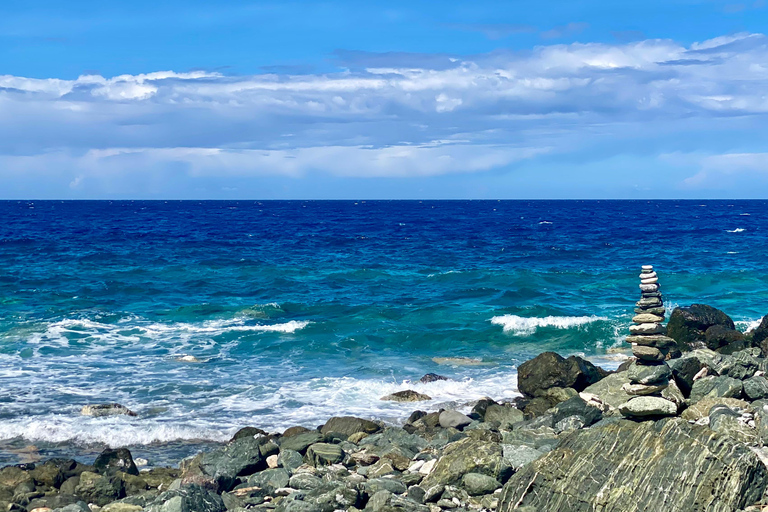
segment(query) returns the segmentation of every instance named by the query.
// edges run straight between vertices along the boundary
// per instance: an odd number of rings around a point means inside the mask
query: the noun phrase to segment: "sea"
[[[482,396],[507,401],[517,396],[516,367],[544,350],[580,355],[611,369],[629,357],[625,337],[639,293],[640,265],[654,264],[668,309],[700,302],[725,310],[745,332],[768,313],[768,201],[4,201],[0,202],[0,463],[8,464],[61,455],[91,461],[103,448],[125,446],[150,465],[176,464],[183,457],[229,439],[238,428],[251,425],[273,432],[298,424],[312,428],[334,415],[354,415],[399,424],[415,409],[465,408]],[[115,402],[130,408],[137,416],[90,417],[79,414],[84,405]],[[429,401],[406,404],[379,400],[383,395],[409,388],[431,396]],[[437,373],[451,380],[419,383],[425,373]]]

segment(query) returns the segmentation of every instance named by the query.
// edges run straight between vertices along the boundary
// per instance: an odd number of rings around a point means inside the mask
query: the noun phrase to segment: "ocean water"
[[[622,345],[638,295],[638,275],[641,264],[655,264],[668,308],[702,301],[727,311],[744,331],[768,313],[768,201],[362,201],[104,202],[6,201],[0,205],[0,463],[56,455],[90,458],[105,446],[127,446],[154,464],[173,462],[250,424],[272,431],[298,424],[313,427],[333,415],[352,414],[400,423],[414,408],[462,407],[482,395],[502,399],[516,397],[516,365],[545,350],[584,355],[606,367],[616,366],[628,353]],[[118,401],[135,411],[138,417],[89,418],[78,414],[84,404]],[[419,404],[384,403],[379,397],[408,387],[430,395],[434,400]],[[430,371],[453,379],[427,384],[414,382]]]

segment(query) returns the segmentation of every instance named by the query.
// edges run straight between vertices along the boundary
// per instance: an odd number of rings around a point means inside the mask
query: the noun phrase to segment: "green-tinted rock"
[[[102,473],[106,473],[112,471],[118,471],[127,473],[133,475],[138,475],[139,472],[134,462],[131,454],[129,450],[125,448],[113,449],[107,448],[98,456],[94,463],[97,472]]]
[[[382,490],[388,491],[394,494],[404,494],[407,490],[405,485],[397,480],[389,478],[375,478],[367,481],[364,485],[365,490],[370,496]]]
[[[543,456],[552,446],[545,446],[542,451],[531,446],[522,445],[502,444],[503,453],[503,457],[507,465],[515,471],[519,470],[524,466]]]
[[[651,365],[641,365],[636,363],[632,363],[627,371],[630,382],[638,384],[649,385],[668,381],[672,376],[672,371],[666,363]]]
[[[76,494],[90,503],[94,503],[100,506],[122,498],[126,496],[124,482],[118,475],[101,475],[90,472],[83,472],[80,476],[79,484],[76,489]]]
[[[694,382],[691,391],[690,400],[693,404],[706,397],[715,397],[738,398],[742,395],[742,381],[730,377],[718,376],[710,376],[701,378]]]
[[[504,480],[505,472],[508,468],[503,459],[501,446],[497,443],[487,442],[466,438],[450,444],[444,449],[443,455],[438,461],[433,470],[422,482],[423,487],[428,488],[437,484],[446,485],[459,483],[462,477],[468,473],[474,472],[484,474],[499,480]]]
[[[247,481],[248,486],[254,486],[263,489],[267,492],[270,493],[279,488],[286,487],[289,485],[290,474],[286,469],[280,468],[276,468],[274,469],[268,469],[250,476]]]
[[[758,445],[758,431],[754,428],[750,427],[740,420],[741,414],[723,405],[715,405],[709,412],[710,423],[708,427],[714,431],[722,433],[748,445]]]
[[[412,390],[405,390],[390,394],[379,399],[385,401],[409,402],[424,401],[433,399],[429,396]]]
[[[479,473],[466,473],[462,479],[462,485],[469,495],[474,496],[489,494],[502,486],[495,478]]]
[[[146,508],[146,512],[224,512],[226,508],[220,496],[213,492],[196,485],[189,485],[181,488],[182,489],[168,491],[161,494]]]
[[[300,467],[303,463],[303,458],[299,452],[290,449],[282,448],[278,456],[278,465],[279,465],[287,470],[292,473],[296,468]]]
[[[504,429],[508,428],[513,424],[523,420],[523,412],[512,406],[493,404],[488,406],[485,411],[484,421],[498,423],[500,428]]]
[[[325,443],[317,443],[310,446],[307,450],[306,457],[310,464],[317,466],[334,464],[343,461],[345,455],[343,450],[337,445]]]
[[[229,491],[236,485],[237,477],[250,475],[266,466],[265,458],[261,454],[260,447],[267,442],[266,438],[258,438],[246,437],[234,441],[219,449],[203,454],[200,464],[203,473],[213,478],[220,491]]]
[[[762,376],[755,376],[757,377],[752,377],[743,381],[743,386],[744,394],[751,400],[756,400],[768,398],[768,379]]]
[[[325,434],[331,432],[335,432],[347,435],[348,436],[360,432],[364,432],[369,434],[377,432],[382,429],[379,425],[371,421],[365,419],[347,416],[348,417],[333,417],[321,428],[321,433]]]
[[[742,444],[704,427],[691,425],[678,417],[657,422],[610,421],[566,435],[558,447],[513,475],[502,491],[498,512],[512,512],[524,507],[550,512],[594,511],[618,512],[664,511],[669,512],[732,512],[755,502],[761,498],[768,482],[768,471],[755,454]]]
[[[670,401],[660,397],[644,396],[640,396],[632,399],[619,407],[619,410],[623,415],[634,418],[658,417],[665,416],[673,416],[677,414],[677,405]]]
[[[320,442],[324,439],[323,435],[320,433],[315,431],[311,431],[298,434],[282,439],[280,445],[280,450],[291,450],[302,454],[306,452],[307,448],[313,444]]]
[[[624,371],[608,375],[608,376],[585,389],[583,393],[594,395],[598,397],[600,401],[609,406],[613,411],[617,411],[620,405],[628,401],[631,397],[622,388],[624,385],[629,383],[629,378],[628,371]]]

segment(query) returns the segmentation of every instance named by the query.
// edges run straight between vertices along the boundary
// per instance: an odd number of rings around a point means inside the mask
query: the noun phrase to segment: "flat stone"
[[[637,314],[649,314],[662,317],[663,320],[666,310],[664,307],[648,307],[636,307],[633,311]]]
[[[648,396],[641,396],[632,399],[618,407],[619,411],[625,416],[639,418],[648,417],[669,416],[673,416],[677,414],[677,405],[670,401],[663,398]]]
[[[632,321],[637,324],[655,323],[659,323],[664,321],[664,316],[659,316],[654,314],[646,313],[642,313],[644,314],[639,314],[633,317]]]
[[[657,298],[662,301],[662,295],[660,291],[642,291],[641,294],[641,298]]]
[[[623,391],[630,395],[639,396],[644,396],[658,394],[660,393],[669,386],[669,381],[663,382],[651,385],[637,384],[626,384],[621,387]]]
[[[746,396],[751,400],[756,400],[766,398],[768,398],[768,379],[762,376],[755,376],[743,381],[743,389]]]
[[[631,383],[635,384],[650,385],[668,381],[672,376],[672,369],[665,363],[653,365],[643,365],[632,363],[628,369],[627,374]]]
[[[455,410],[447,410],[440,413],[439,420],[440,426],[444,428],[455,428],[460,429],[468,425],[472,422],[472,419],[465,415]]]
[[[642,292],[655,292],[659,290],[660,288],[661,287],[657,284],[640,284],[639,287]]]
[[[742,381],[740,380],[725,376],[708,376],[696,380],[693,384],[690,395],[690,401],[693,403],[697,402],[704,398],[713,397],[740,398],[743,388]]]
[[[665,335],[631,335],[626,337],[626,342],[644,346],[651,346],[659,348],[667,348],[675,346],[676,344],[675,340]]]
[[[663,303],[661,299],[657,297],[649,297],[643,298],[636,302],[637,307],[659,307],[663,305]]]
[[[307,450],[306,455],[307,459],[311,464],[316,466],[336,464],[343,461],[345,455],[343,449],[339,445],[326,443],[317,443],[310,446]]]
[[[633,344],[632,347],[633,355],[639,359],[646,361],[662,361],[665,359],[665,355],[658,348]]]
[[[655,334],[665,334],[666,330],[664,326],[659,323],[641,323],[643,324],[631,325],[629,328],[629,330],[632,335]]]
[[[641,279],[656,278],[657,276],[656,272],[652,271],[648,272],[642,272],[638,277]]]
[[[639,284],[657,284],[658,282],[658,278],[656,277],[652,277],[654,278],[645,278],[641,279],[641,283]]]
[[[652,271],[654,267],[652,266],[654,265],[642,265],[641,268],[644,271]]]

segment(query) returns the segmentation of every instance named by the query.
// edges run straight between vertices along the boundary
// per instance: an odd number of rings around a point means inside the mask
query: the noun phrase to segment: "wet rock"
[[[619,407],[619,411],[625,416],[633,418],[645,418],[652,417],[673,416],[677,414],[678,409],[676,404],[663,398],[648,396],[641,396],[632,399]]]
[[[98,456],[94,463],[95,470],[101,473],[107,473],[111,471],[118,471],[138,476],[139,472],[129,450],[125,448],[113,449],[107,448]]]
[[[694,304],[688,307],[674,308],[667,326],[667,335],[675,340],[682,350],[691,350],[705,347],[705,331],[713,326],[718,325],[722,326],[729,330],[735,330],[735,325],[731,318],[723,312],[713,307],[701,304]]]
[[[158,496],[150,505],[145,508],[146,512],[224,512],[226,508],[220,496],[213,492],[196,485],[189,485],[177,490],[166,491]]]
[[[450,380],[449,378],[433,373],[427,373],[419,379],[419,382],[424,383],[429,383],[439,381],[445,381]]]
[[[768,472],[757,456],[742,444],[705,427],[693,426],[678,417],[657,422],[639,422],[615,420],[574,432],[564,438],[558,447],[513,475],[502,491],[498,512],[510,512],[526,507],[549,512],[563,512],[600,510],[604,512],[637,512],[655,510],[670,512],[723,512],[737,510],[755,502],[761,497],[768,483]]]
[[[137,414],[121,404],[115,403],[109,403],[107,404],[91,404],[84,406],[81,410],[81,415],[97,417],[120,415],[137,416]]]
[[[381,426],[376,423],[365,419],[346,416],[348,417],[333,417],[321,428],[321,433],[325,434],[331,432],[337,432],[348,436],[360,432],[371,434],[381,430]]]
[[[631,364],[628,370],[628,378],[634,383],[646,385],[650,385],[660,383],[666,383],[672,376],[672,371],[667,364],[644,365],[636,364]]]
[[[582,391],[588,386],[598,381],[607,375],[606,371],[596,367],[589,362],[577,356],[572,356],[566,359],[553,352],[544,352],[533,359],[525,362],[518,367],[518,387],[521,393],[530,398],[541,396],[543,391],[552,387],[571,388]]]
[[[380,400],[386,401],[409,402],[422,401],[433,400],[430,396],[423,394],[417,392],[413,390],[405,390],[393,393],[380,398]]]
[[[471,423],[472,419],[465,415],[455,410],[447,410],[440,413],[439,420],[440,426],[444,428],[452,428],[461,429]]]
[[[742,381],[730,377],[718,376],[708,376],[696,380],[693,385],[690,396],[690,402],[695,403],[706,397],[715,397],[740,398],[742,394]]]
[[[306,457],[310,464],[317,466],[321,466],[335,464],[343,461],[345,454],[341,447],[335,444],[321,443],[317,443],[310,446],[307,450]]]
[[[118,475],[104,475],[88,472],[83,472],[80,476],[80,480],[76,490],[76,495],[81,497],[90,503],[94,503],[101,506],[125,497],[126,496],[124,482]]]
[[[316,443],[324,441],[324,437],[320,432],[312,431],[296,434],[286,438],[284,436],[280,441],[280,447],[281,451],[289,450],[297,452],[301,454],[305,453],[308,447]]]
[[[746,345],[744,334],[734,329],[721,325],[715,325],[706,329],[704,336],[704,342],[709,349],[722,353],[729,354],[744,349]]]
[[[264,490],[268,493],[273,493],[276,489],[289,486],[290,474],[286,469],[280,468],[268,469],[255,474],[248,477],[247,484],[250,487],[258,487]]]

